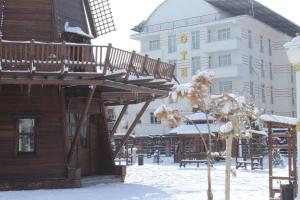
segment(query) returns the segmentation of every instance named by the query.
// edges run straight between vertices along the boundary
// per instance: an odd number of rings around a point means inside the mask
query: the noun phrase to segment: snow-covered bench
[[[196,163],[198,168],[201,163],[206,164],[207,164],[207,160],[196,160],[182,159],[181,161],[180,159],[179,166],[182,167],[182,166],[185,167],[187,163],[188,164],[191,164]]]

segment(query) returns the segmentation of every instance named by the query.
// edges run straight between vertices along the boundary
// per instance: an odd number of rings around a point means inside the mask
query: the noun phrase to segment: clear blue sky
[[[135,41],[130,39],[131,30],[129,30],[143,20],[147,18],[158,5],[165,0],[110,0],[117,31],[108,34],[97,39],[96,43],[104,45],[111,43],[116,47],[128,50],[130,51],[134,49],[139,51],[139,43]],[[273,10],[297,24],[300,25],[300,0],[259,0],[257,1],[267,6]],[[185,0],[183,1],[189,1]]]

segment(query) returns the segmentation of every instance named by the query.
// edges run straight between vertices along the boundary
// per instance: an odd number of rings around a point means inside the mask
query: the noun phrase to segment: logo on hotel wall
[[[186,34],[181,34],[180,37],[180,43],[182,44],[187,43],[188,38]]]

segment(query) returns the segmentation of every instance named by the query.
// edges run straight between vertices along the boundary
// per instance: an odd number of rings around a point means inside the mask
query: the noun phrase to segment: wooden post
[[[122,109],[120,113],[118,118],[115,123],[112,130],[111,129],[110,137],[109,135],[110,139],[114,136],[114,135],[124,115],[128,107],[128,104],[125,104]]]
[[[76,127],[75,135],[72,142],[71,147],[68,154],[67,159],[67,164],[70,165],[71,160],[74,153],[77,145],[79,141],[80,135],[80,131],[84,121],[84,119],[88,112],[92,98],[94,94],[96,87],[97,86],[92,86],[92,87],[89,94],[87,102],[80,116],[80,119],[77,128]]]
[[[107,67],[110,65],[110,57],[112,48],[112,44],[110,43],[109,42],[107,49],[105,61],[104,66],[103,74],[105,75],[107,71]]]
[[[144,72],[148,75],[149,75],[149,73],[147,69],[146,68],[146,67],[148,63],[148,56],[147,53],[144,57],[142,67],[142,68],[141,72],[143,76]]]
[[[134,70],[133,61],[136,54],[136,52],[134,51],[132,51],[130,59],[128,66],[127,73],[125,77],[125,81],[127,81],[129,77],[131,70],[135,71]],[[138,74],[137,73],[137,78],[139,78]]]
[[[30,71],[33,71],[35,55],[34,54],[34,42],[35,42],[33,38],[30,43],[30,62],[31,66],[30,67]]]
[[[62,74],[65,70],[65,61],[66,47],[66,43],[64,40],[61,45],[61,68]]]
[[[161,78],[161,76],[159,72],[160,62],[161,64],[161,59],[159,58],[158,57],[155,67],[154,77],[156,78],[157,77]]]
[[[115,153],[113,157],[115,158],[121,149],[122,147],[126,142],[134,128],[144,113],[151,102],[151,100],[148,100],[143,106],[139,113],[137,115],[135,119],[132,123],[128,130],[127,131],[125,135],[117,147]]]

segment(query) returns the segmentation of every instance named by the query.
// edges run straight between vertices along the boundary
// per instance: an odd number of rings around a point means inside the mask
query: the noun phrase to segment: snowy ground
[[[0,192],[0,200],[100,200],[162,200],[205,200],[207,184],[206,177],[207,176],[204,164],[199,168],[190,164],[185,168],[179,168],[178,164],[172,164],[170,158],[163,158],[164,162],[160,165],[152,163],[150,159],[146,160],[144,166],[139,166],[135,165],[128,168],[127,176],[125,183],[90,186],[85,188],[75,189],[47,190],[24,191],[4,192]],[[237,177],[232,178],[232,189],[231,187],[232,200],[259,200],[268,199],[268,170],[258,170],[254,171],[241,169],[237,171]],[[214,165],[212,170],[213,192],[215,200],[222,200],[224,187],[224,163],[219,163]],[[281,173],[287,169],[276,169],[276,173]]]

